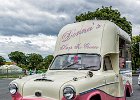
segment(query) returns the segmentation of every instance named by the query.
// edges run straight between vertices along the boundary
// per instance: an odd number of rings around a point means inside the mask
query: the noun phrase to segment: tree
[[[43,61],[43,58],[40,54],[32,53],[31,54],[27,54],[27,61],[29,64],[29,68],[33,69],[38,68],[39,64]]]
[[[49,65],[52,61],[54,57],[52,56],[54,55],[49,55],[45,57],[44,60],[44,61],[49,63]]]
[[[52,61],[54,57],[52,56],[54,55],[49,55],[45,57],[43,61],[44,62],[43,66],[44,65],[47,70]]]
[[[139,68],[140,64],[140,58],[139,49],[140,35],[136,36],[133,36],[132,41],[132,45],[131,50],[132,48],[131,52],[132,50],[132,59],[133,69]]]
[[[10,60],[18,64],[18,65],[21,64],[25,64],[26,62],[26,57],[24,53],[19,51],[13,51],[15,52],[11,52],[8,56]]]
[[[78,22],[88,20],[94,20],[92,19],[103,20],[108,20],[115,23],[117,25],[123,30],[126,31],[132,38],[132,26],[131,22],[127,21],[128,20],[124,17],[121,17],[121,13],[117,10],[113,10],[111,6],[109,7],[102,7],[101,9],[97,8],[99,9],[95,9],[97,10],[93,12],[88,11],[87,13],[83,13],[75,17],[77,23]]]
[[[3,58],[5,57],[0,56],[0,65],[2,65],[7,61]]]

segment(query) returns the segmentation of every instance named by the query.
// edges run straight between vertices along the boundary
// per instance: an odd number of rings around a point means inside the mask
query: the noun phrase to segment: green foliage
[[[54,55],[50,55],[46,56],[43,60],[37,67],[37,69],[48,69],[48,68],[54,57],[52,56]]]
[[[87,13],[83,13],[75,17],[77,23],[78,22],[88,20],[95,20],[93,19],[100,20],[108,20],[115,23],[117,25],[122,29],[127,32],[131,37],[132,35],[132,27],[131,22],[127,21],[128,20],[124,17],[121,17],[121,13],[117,10],[113,10],[111,6],[109,7],[102,7],[101,9],[97,8],[99,9],[95,9],[97,10],[93,12],[88,11]]]
[[[133,68],[135,71],[137,67],[138,69],[140,65],[140,60],[139,49],[140,35],[136,36],[133,36],[132,41],[132,45],[131,49],[132,53],[132,60]]]
[[[19,51],[16,51],[12,52],[8,55],[10,60],[18,64],[21,64],[26,63],[26,57],[24,53]]]
[[[40,65],[39,64],[43,61],[43,57],[39,54],[33,53],[29,54],[27,56],[27,62],[29,63],[29,67],[32,69],[38,68],[36,67]]]
[[[5,57],[0,56],[0,65],[2,65],[7,61],[3,58]]]
[[[43,61],[44,63],[45,68],[48,69],[48,68],[52,61],[54,57],[52,56],[54,55],[49,55],[45,57]]]
[[[43,69],[47,69],[46,66],[45,62],[44,61],[40,62],[40,65],[39,63],[36,69],[42,70]]]
[[[52,56],[54,55],[49,55],[44,58],[44,62],[46,62],[51,63],[54,57]]]
[[[48,69],[49,66],[54,57],[52,56],[54,55],[50,55],[46,56],[43,60],[43,57],[39,54],[33,53],[25,55],[25,53],[17,51],[13,51],[15,52],[12,52],[8,55],[10,60],[16,63],[17,63],[18,66],[24,69],[42,69],[40,70],[44,69]]]

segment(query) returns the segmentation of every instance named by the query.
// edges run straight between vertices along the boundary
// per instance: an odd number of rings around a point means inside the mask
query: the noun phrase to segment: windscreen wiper
[[[92,71],[97,71],[94,69],[90,69],[88,68],[96,67],[98,66],[81,66],[83,67],[79,68],[79,70],[87,70],[88,69]]]
[[[73,63],[62,68],[63,70],[72,66],[78,63],[79,62],[74,62],[76,63]]]

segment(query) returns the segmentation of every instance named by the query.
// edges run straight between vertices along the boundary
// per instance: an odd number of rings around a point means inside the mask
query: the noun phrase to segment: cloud
[[[135,36],[140,34],[140,25],[133,25],[133,29],[132,27],[133,33],[137,33],[136,34],[132,34]]]
[[[36,35],[40,33],[48,35],[57,35],[59,31],[62,27],[68,23],[73,23],[75,20],[75,16],[80,14],[81,13],[89,11],[94,11],[98,8],[101,8],[101,6],[113,6],[114,9],[118,9],[122,14],[122,16],[125,16],[128,20],[132,22],[133,25],[133,30],[137,30],[134,26],[140,24],[140,17],[138,17],[140,12],[140,1],[138,0],[116,0],[118,1],[110,0],[96,0],[98,1],[92,0],[73,0],[69,1],[65,0],[52,0],[54,1],[46,0],[11,0],[0,0],[0,27],[0,34],[5,35],[15,35],[22,36],[32,34]],[[138,34],[138,31],[133,31],[137,33],[134,34]],[[133,7],[131,6],[134,5]]]
[[[15,51],[17,50],[22,51],[26,53],[30,53],[33,52],[42,54],[44,56],[53,52],[54,51],[54,47],[59,30],[65,25],[69,23],[73,23],[75,20],[75,16],[88,11],[94,11],[98,8],[100,8],[103,6],[111,6],[114,8],[112,9],[117,9],[121,12],[122,16],[123,17],[127,17],[128,21],[132,22],[133,35],[137,35],[140,34],[140,16],[139,18],[140,10],[140,1],[138,0],[68,0],[52,0],[54,1],[48,0],[0,0],[0,49],[0,55],[4,56],[4,57],[8,58],[7,56],[11,51]]]
[[[17,0],[13,0],[12,2],[9,0],[5,0],[5,2],[0,4],[0,23],[1,21],[0,28],[0,33],[6,35],[19,35],[36,34],[40,33],[47,34],[56,35],[59,28],[60,27],[63,25],[61,21],[66,19],[68,16],[66,14],[62,13],[61,14],[50,12],[46,10],[44,10],[38,9],[41,7],[37,7],[30,3],[26,1]]]
[[[30,53],[38,53],[44,56],[44,57],[50,54],[53,54],[56,40],[57,37],[55,36],[48,36],[43,34],[40,34],[36,35],[29,35],[25,37],[13,36],[0,36],[0,45],[1,43],[0,48],[1,48],[0,51],[0,55],[6,57],[4,58],[8,59],[8,54],[11,52],[16,51],[18,51],[16,50],[21,51],[27,54]]]

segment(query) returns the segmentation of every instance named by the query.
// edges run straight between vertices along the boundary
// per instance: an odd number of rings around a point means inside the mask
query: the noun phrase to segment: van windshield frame
[[[95,71],[100,70],[101,66],[101,56],[99,54],[95,54],[91,53],[93,54],[85,53],[72,53],[74,54],[69,54],[57,55],[54,59],[49,68],[49,70],[91,70]]]

